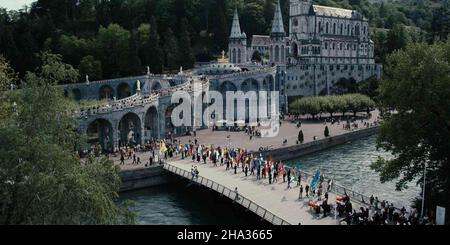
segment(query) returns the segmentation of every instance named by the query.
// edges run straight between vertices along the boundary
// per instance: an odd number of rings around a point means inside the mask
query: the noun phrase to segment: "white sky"
[[[0,7],[5,8],[9,10],[17,10],[21,8],[25,5],[28,5],[37,0],[0,0]]]

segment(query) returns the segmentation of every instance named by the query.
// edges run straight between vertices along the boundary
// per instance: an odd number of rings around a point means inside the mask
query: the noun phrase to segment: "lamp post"
[[[426,175],[427,167],[427,163],[426,161],[424,165],[423,182],[422,200],[421,215],[422,219],[424,216],[424,209],[425,199],[426,183]]]

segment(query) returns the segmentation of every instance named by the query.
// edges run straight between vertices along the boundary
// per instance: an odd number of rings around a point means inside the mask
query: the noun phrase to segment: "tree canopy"
[[[227,48],[234,7],[238,7],[242,29],[250,37],[255,34],[270,34],[276,0],[122,0],[108,1],[86,0],[37,0],[28,10],[12,11],[0,10],[0,52],[10,61],[11,65],[21,78],[38,66],[39,61],[34,54],[47,50],[63,55],[63,61],[81,70],[82,60],[90,54],[96,60],[101,62],[101,78],[111,78],[120,76],[137,75],[146,71],[145,67],[149,65],[154,73],[182,66],[186,69],[191,68],[195,60],[202,61],[210,60]],[[387,55],[396,49],[405,47],[406,43],[426,40],[430,42],[446,39],[450,31],[449,8],[443,1],[424,0],[420,1],[410,0],[395,1],[347,0],[315,0],[316,4],[353,9],[358,10],[369,19],[372,32],[371,36],[375,43],[376,61],[382,63]],[[170,28],[175,35],[177,48],[166,54],[159,53],[165,42],[165,37]],[[286,30],[288,26],[289,0],[281,0],[281,4]],[[183,59],[178,58],[176,64],[167,61],[167,57],[183,56]],[[113,38],[118,40],[112,43]]]
[[[81,163],[76,151],[85,145],[85,140],[77,131],[77,123],[70,113],[75,105],[64,96],[61,87],[55,86],[60,81],[73,82],[78,80],[78,72],[71,66],[61,62],[61,56],[42,52],[39,56],[40,66],[35,72],[28,72],[20,90],[16,91],[1,91],[0,114],[8,114],[8,117],[0,117],[0,192],[2,196],[0,203],[0,224],[121,224],[134,222],[134,215],[126,206],[121,206],[116,203],[121,182],[119,175],[119,169],[110,161],[98,153],[94,153]],[[5,66],[4,60],[0,60],[0,68]],[[0,76],[6,74],[0,69]]]
[[[424,43],[408,45],[405,50],[397,51],[388,57],[386,68],[386,76],[380,85],[380,104],[384,111],[382,124],[377,146],[393,153],[395,157],[391,160],[385,159],[379,159],[372,167],[380,173],[381,181],[397,180],[397,190],[407,188],[409,182],[415,182],[422,185],[425,162],[428,166],[425,207],[430,210],[435,210],[436,205],[450,207],[450,181],[449,177],[450,167],[450,78],[450,41],[429,45]]]

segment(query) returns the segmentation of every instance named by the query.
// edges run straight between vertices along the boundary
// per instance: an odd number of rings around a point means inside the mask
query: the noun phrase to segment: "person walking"
[[[288,188],[289,190],[291,187],[290,185],[291,181],[291,171],[292,170],[288,169],[287,174]]]
[[[299,171],[298,174],[297,186],[300,186],[301,184],[301,174]]]
[[[240,199],[239,196],[238,189],[239,188],[235,187],[235,192],[234,190],[235,194],[235,198],[234,201],[238,201]]]
[[[124,159],[125,161],[125,159],[123,151],[121,151],[120,164],[121,165],[125,165]]]
[[[309,189],[310,189],[309,185],[306,185],[305,189],[306,197],[309,197]]]
[[[234,164],[234,174],[237,174],[237,164]]]
[[[299,199],[302,199],[303,197],[303,187],[301,184],[300,186]]]

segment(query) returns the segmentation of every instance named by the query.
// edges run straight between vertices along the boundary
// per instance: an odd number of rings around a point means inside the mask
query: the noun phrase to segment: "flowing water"
[[[404,205],[407,209],[411,204],[412,200],[420,194],[420,189],[415,182],[409,184],[409,188],[400,192],[395,190],[395,181],[386,183],[381,183],[378,173],[370,168],[371,163],[376,161],[380,157],[388,159],[393,157],[390,153],[385,151],[376,149],[376,135],[370,137],[358,140],[320,152],[314,153],[288,162],[287,165],[291,166],[295,166],[306,172],[315,173],[318,169],[327,177],[334,178],[339,185],[350,188],[367,196],[373,195],[378,196],[379,200],[386,200],[394,203],[395,206],[400,208]]]

